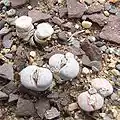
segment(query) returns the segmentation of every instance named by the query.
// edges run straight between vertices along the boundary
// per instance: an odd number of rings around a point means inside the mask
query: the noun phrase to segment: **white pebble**
[[[49,69],[35,66],[36,65],[31,65],[25,68],[20,72],[20,76],[22,85],[29,89],[37,91],[43,91],[47,89],[52,85],[52,81],[53,77],[51,71]]]
[[[36,52],[35,51],[31,51],[30,54],[31,57],[35,58],[36,56]]]
[[[85,67],[82,69],[82,73],[87,75],[88,74],[90,73],[89,69]]]
[[[91,27],[92,25],[92,23],[88,21],[83,21],[82,24],[83,28],[86,28],[87,29]]]

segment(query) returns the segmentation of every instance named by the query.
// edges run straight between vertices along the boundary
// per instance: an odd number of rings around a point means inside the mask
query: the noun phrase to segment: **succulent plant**
[[[49,65],[52,71],[54,72],[58,72],[60,76],[61,79],[64,80],[70,80],[74,78],[78,75],[79,71],[79,64],[74,57],[75,56],[71,53],[70,52],[66,53],[66,55],[60,54],[56,54],[50,57],[49,61]]]
[[[94,111],[102,108],[104,104],[104,98],[98,93],[97,93],[96,89],[92,88],[91,89],[85,92],[81,93],[78,97],[78,103],[81,109],[88,112]]]
[[[106,97],[112,94],[113,92],[113,87],[108,80],[107,80],[103,78],[95,78],[97,79],[93,79],[91,82],[92,87],[93,87],[104,97]]]
[[[49,37],[53,34],[54,30],[50,24],[48,23],[42,23],[37,26],[36,34],[37,38],[42,39]]]
[[[29,65],[29,66],[25,68],[20,72],[21,82],[23,86],[29,89],[37,91],[43,91],[47,89],[51,86],[53,77],[51,71],[49,69],[40,67],[33,65]]]

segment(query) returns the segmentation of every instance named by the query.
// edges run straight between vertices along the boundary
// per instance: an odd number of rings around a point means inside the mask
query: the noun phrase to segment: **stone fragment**
[[[88,56],[84,55],[82,57],[82,64],[85,66],[89,66],[91,61],[90,60]]]
[[[18,100],[19,96],[16,94],[11,93],[9,96],[8,102],[10,102],[8,103],[14,102]]]
[[[91,61],[96,61],[94,60],[101,61],[102,55],[101,57],[101,52],[98,47],[97,47],[89,42],[90,41],[85,40],[81,45],[81,47],[84,51]]]
[[[93,68],[94,73],[95,72],[99,72],[102,68],[102,66],[101,61],[91,61],[89,65],[92,69]]]
[[[108,17],[107,18],[104,14],[100,13],[99,14],[97,13],[89,15],[84,15],[87,16],[85,17],[91,20],[92,22],[96,23],[100,26],[102,27],[106,24]]]
[[[94,0],[82,0],[89,5],[93,3]]]
[[[3,43],[3,47],[6,48],[11,48],[12,44],[13,44],[13,40],[4,40]]]
[[[97,2],[96,2],[92,4],[88,7],[87,13],[90,14],[101,12],[103,9],[104,11],[104,6]]]
[[[8,99],[8,95],[5,93],[1,91],[0,92],[0,100],[4,100]]]
[[[9,80],[13,80],[14,78],[14,76],[12,64],[8,64],[6,63],[1,66],[0,67],[0,78],[4,80],[5,79]]]
[[[0,20],[0,31],[4,26],[4,24],[7,23],[3,20]]]
[[[30,10],[28,13],[28,16],[32,18],[32,21],[33,23],[47,20],[51,18],[51,15],[50,15],[46,13],[42,13],[41,11],[33,9],[34,10]]]
[[[23,6],[27,1],[28,0],[8,0],[10,1],[13,8],[15,8]]]
[[[9,83],[2,88],[2,91],[7,94],[13,93],[13,92],[17,90],[17,87],[13,81],[10,81]]]
[[[19,116],[30,116],[34,115],[35,111],[34,105],[30,100],[22,99],[24,98],[19,98],[17,104],[16,115]]]
[[[37,113],[41,119],[43,119],[45,112],[50,109],[50,105],[48,100],[45,98],[41,98],[35,103],[35,107],[37,111]]]
[[[16,15],[16,10],[15,9],[11,9],[5,13],[8,15],[6,16],[11,17]]]
[[[70,105],[69,103],[68,109],[69,111],[73,111],[78,109],[78,104],[76,103],[71,103]]]
[[[9,28],[5,27],[1,29],[0,32],[0,36],[6,35],[6,34],[10,32],[11,28]]]
[[[119,17],[114,16],[110,16],[108,22],[108,23],[109,24],[105,25],[100,34],[100,38],[105,40],[106,41],[112,42],[115,43],[120,44],[120,23],[119,25],[120,21]]]
[[[46,111],[45,116],[45,118],[49,120],[54,119],[60,116],[60,112],[54,107],[50,108],[52,109]]]
[[[62,41],[67,42],[68,38],[68,35],[66,31],[63,31],[58,33],[58,38]]]
[[[67,13],[68,11],[66,7],[61,8],[59,10],[59,14],[60,18],[64,17]]]
[[[75,0],[67,0],[67,3],[68,15],[69,18],[81,18],[84,13],[85,12],[87,8],[85,4],[83,3],[78,2]]]
[[[52,20],[53,23],[57,25],[61,26],[61,25],[64,21],[58,17],[53,17]]]
[[[116,69],[120,71],[120,64],[117,64],[116,67]]]

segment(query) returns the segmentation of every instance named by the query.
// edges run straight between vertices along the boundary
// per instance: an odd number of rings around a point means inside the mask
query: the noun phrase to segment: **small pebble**
[[[10,9],[10,10],[6,12],[9,17],[14,16],[16,14],[16,10],[14,9]]]
[[[91,27],[92,25],[92,23],[88,21],[83,21],[82,24],[83,28],[86,28],[87,29]]]
[[[73,111],[77,109],[78,109],[78,104],[76,103],[71,103],[70,105],[69,103],[68,109],[69,111]]]
[[[104,15],[107,17],[109,17],[110,13],[108,11],[104,11]]]
[[[32,8],[31,4],[30,6],[29,4],[28,9],[31,10]]]
[[[120,71],[120,64],[117,64],[116,67],[116,69]]]
[[[96,40],[97,39],[93,36],[88,36],[88,40],[91,42],[95,42]]]
[[[85,67],[82,69],[82,73],[87,75],[88,74],[90,73],[89,69]]]
[[[36,52],[35,51],[31,51],[30,54],[31,57],[35,58],[36,56]]]

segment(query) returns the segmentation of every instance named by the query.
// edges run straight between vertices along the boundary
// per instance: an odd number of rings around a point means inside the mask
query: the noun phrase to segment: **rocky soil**
[[[120,2],[112,3],[107,0],[8,0],[1,1],[0,8],[0,120],[68,120],[120,120]],[[19,72],[24,68],[29,65],[36,65],[41,67],[47,63],[50,57],[56,53],[65,53],[70,52],[76,55],[77,60],[80,66],[80,70],[79,74],[76,78],[71,81],[60,82],[59,76],[55,74],[53,79],[53,83],[51,88],[45,91],[41,92],[37,92],[29,90],[21,85]],[[46,22],[50,23],[54,29],[54,33],[51,37],[47,45],[42,46],[36,43],[33,47],[29,42],[26,42],[18,37],[16,31],[15,20],[19,17],[24,15],[31,17],[33,21],[32,22],[35,28],[39,23]],[[91,80],[98,77],[108,79],[114,89],[112,94],[104,99],[104,104],[102,108],[98,110],[91,112],[86,112],[82,110],[79,106],[77,102],[77,98],[79,94],[91,88]],[[34,39],[33,35],[30,39]],[[34,55],[31,53],[35,53]]]

